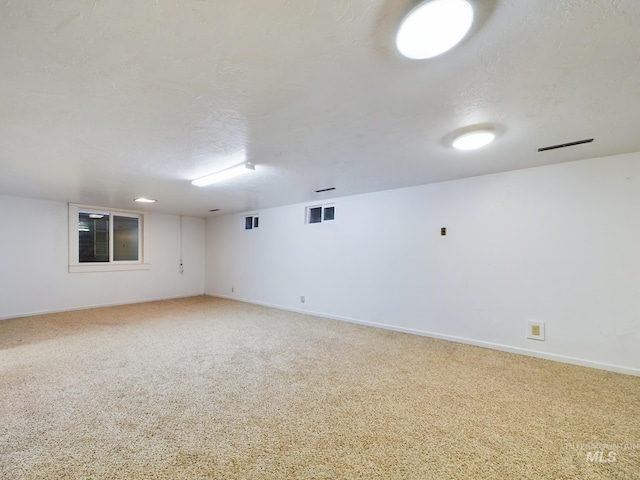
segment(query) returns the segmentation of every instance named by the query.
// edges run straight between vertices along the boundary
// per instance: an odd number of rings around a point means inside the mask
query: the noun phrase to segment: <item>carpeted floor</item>
[[[0,479],[289,479],[640,479],[640,378],[574,366],[209,297],[193,298],[21,318],[0,322]]]

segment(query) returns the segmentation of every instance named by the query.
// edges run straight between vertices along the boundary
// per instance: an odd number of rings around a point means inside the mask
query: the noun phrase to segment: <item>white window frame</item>
[[[242,225],[243,230],[254,230],[259,228],[260,223],[259,219],[259,215],[258,213],[255,213],[251,214],[243,215],[242,218],[243,218]],[[251,228],[246,228],[246,220],[247,218],[251,218],[252,226]],[[258,219],[258,226],[255,226],[255,220]]]
[[[321,224],[327,221],[335,221],[335,203],[328,203],[326,204],[317,204],[311,205],[306,207],[305,212],[305,223],[310,224]],[[320,222],[311,222],[311,210],[316,208],[321,208],[321,218]],[[325,209],[329,208],[334,207],[334,215],[333,219],[325,220]]]
[[[137,211],[114,209],[96,206],[69,203],[69,231],[68,244],[69,248],[68,265],[69,273],[119,271],[140,270],[147,270],[151,268],[147,246],[149,219],[149,214]],[[109,227],[109,262],[79,262],[79,245],[78,222],[80,212],[92,212],[108,214],[110,218]],[[113,220],[114,216],[139,218],[138,236],[138,260],[132,261],[113,261]]]

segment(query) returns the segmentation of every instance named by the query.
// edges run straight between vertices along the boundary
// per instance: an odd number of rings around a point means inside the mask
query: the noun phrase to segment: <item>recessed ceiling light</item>
[[[255,166],[249,162],[245,162],[227,169],[196,179],[191,182],[193,186],[202,187],[207,186],[218,182],[232,178],[247,172],[255,170]]]
[[[495,132],[488,130],[477,130],[472,132],[461,135],[453,141],[453,147],[460,150],[471,150],[483,147],[491,142],[495,139]]]
[[[158,201],[154,199],[150,199],[143,197],[139,197],[134,200],[135,201],[141,203],[154,203]]]
[[[409,12],[402,22],[396,37],[396,45],[401,54],[411,59],[425,59],[437,56],[449,50],[459,43],[466,35],[472,26],[474,14],[471,4],[466,0],[433,0],[423,2]]]

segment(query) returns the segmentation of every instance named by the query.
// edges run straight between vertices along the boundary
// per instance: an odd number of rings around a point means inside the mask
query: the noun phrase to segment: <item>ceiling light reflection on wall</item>
[[[209,185],[232,178],[245,173],[255,170],[255,166],[249,162],[245,162],[212,174],[201,177],[192,181],[192,185],[199,187],[203,187]]]
[[[449,50],[459,43],[468,33],[473,23],[474,13],[472,6],[467,0],[433,0],[423,2],[409,12],[402,22],[396,37],[396,46],[401,54],[411,59],[425,59],[437,56]]]
[[[453,141],[452,146],[457,149],[462,150],[471,150],[480,148],[492,142],[495,138],[495,132],[488,130],[477,130],[459,136]]]

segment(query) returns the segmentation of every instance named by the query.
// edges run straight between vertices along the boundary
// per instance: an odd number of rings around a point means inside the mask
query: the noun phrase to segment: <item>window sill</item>
[[[151,269],[151,264],[86,264],[82,265],[69,265],[69,273],[98,272],[121,271],[146,270]]]

